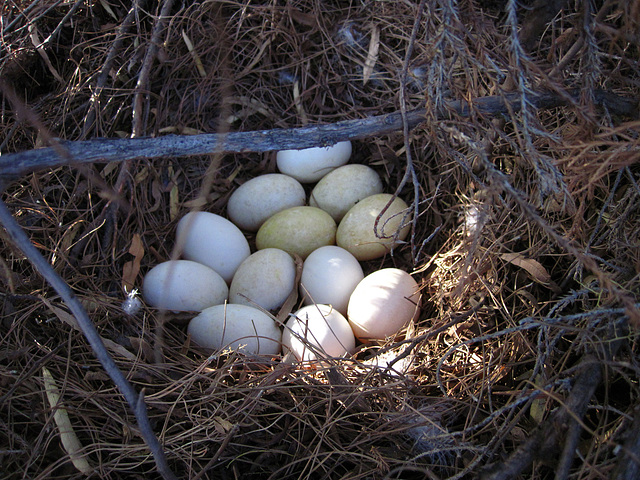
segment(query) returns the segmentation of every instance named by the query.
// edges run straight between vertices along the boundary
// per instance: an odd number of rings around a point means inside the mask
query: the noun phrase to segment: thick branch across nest
[[[290,149],[300,149],[334,144],[340,141],[361,139],[403,130],[402,114],[396,113],[355,120],[299,128],[244,132],[235,132],[226,134],[172,135],[153,138],[111,139],[98,139],[74,142],[60,142],[51,147],[11,154],[0,157],[0,181],[6,183],[34,171],[61,166],[97,162],[116,162],[142,158],[175,157],[215,153],[248,152],[263,152]],[[521,103],[521,94],[514,93],[501,96],[491,96],[479,98],[470,103],[463,101],[449,101],[438,115],[438,119],[447,119],[452,112],[465,117],[474,114],[485,116],[497,116],[519,111]],[[638,102],[604,91],[595,91],[596,102],[612,113],[623,116],[638,117]],[[566,105],[576,100],[578,92],[574,92],[570,95],[563,96],[556,93],[540,93],[526,100],[536,108],[543,109]],[[426,113],[425,109],[419,108],[406,113],[410,129],[423,121]]]

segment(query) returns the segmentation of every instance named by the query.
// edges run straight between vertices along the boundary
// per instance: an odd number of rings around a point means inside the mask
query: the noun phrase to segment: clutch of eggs
[[[359,262],[382,257],[404,241],[408,233],[412,214],[401,199],[382,192],[382,181],[374,170],[364,165],[345,165],[351,155],[351,142],[342,142],[331,147],[284,151],[277,153],[277,164],[281,173],[261,175],[245,182],[232,193],[227,204],[228,219],[208,212],[190,212],[178,222],[176,241],[184,259],[160,264],[149,271],[144,281],[144,298],[151,306],[174,311],[195,311],[202,312],[190,321],[188,332],[195,343],[208,349],[235,348],[251,354],[272,355],[280,351],[280,329],[266,312],[278,309],[292,293],[296,277],[295,255],[304,260],[300,282],[300,296],[306,306],[290,317],[282,335],[284,349],[299,360],[312,360],[323,356],[340,357],[354,349],[356,337],[362,341],[381,340],[396,334],[418,315],[420,299],[416,282],[408,273],[397,269],[384,269],[365,277]],[[255,233],[257,252],[252,254],[243,232]],[[303,183],[318,182],[311,193],[307,207]]]

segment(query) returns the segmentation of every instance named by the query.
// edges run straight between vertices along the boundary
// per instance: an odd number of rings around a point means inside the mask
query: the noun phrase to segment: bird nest
[[[0,67],[2,93],[0,179],[3,203],[36,248],[84,307],[115,364],[140,395],[136,414],[96,357],[70,307],[22,251],[5,217],[0,246],[0,464],[5,478],[227,478],[312,479],[479,478],[632,478],[639,467],[638,344],[640,274],[640,126],[638,122],[640,22],[639,2],[522,2],[495,0],[360,1],[96,1],[3,1]],[[188,342],[185,315],[168,315],[145,306],[139,312],[127,305],[148,269],[172,256],[177,219],[194,208],[224,215],[228,195],[245,180],[276,170],[274,149],[353,138],[353,162],[369,165],[379,173],[388,192],[395,192],[417,211],[408,240],[390,256],[363,264],[366,273],[388,266],[412,272],[423,293],[423,313],[399,336],[377,345],[363,345],[348,358],[327,360],[312,369],[228,351],[209,356]],[[129,154],[119,141],[167,138],[188,146],[203,134],[216,134],[218,147],[197,154],[177,148],[150,154]],[[223,146],[237,132],[263,132],[275,143],[260,148]],[[142,410],[162,452],[152,450],[139,419]],[[349,135],[335,123],[372,121]],[[27,163],[20,154],[44,152],[45,163]],[[278,135],[303,127],[306,133],[286,142]],[[83,149],[103,149],[96,160],[83,157]]]

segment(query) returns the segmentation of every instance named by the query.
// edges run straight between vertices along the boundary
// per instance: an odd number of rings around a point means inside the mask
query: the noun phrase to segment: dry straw
[[[101,365],[64,301],[9,238],[10,227],[0,233],[0,468],[4,478],[157,478],[166,458],[165,477],[282,479],[513,478],[632,479],[638,466],[638,348],[640,272],[640,126],[638,122],[640,23],[639,2],[524,2],[489,0],[254,1],[68,2],[34,0],[2,3],[0,75],[4,80],[0,129],[2,201],[50,266],[78,298],[117,367],[138,394],[142,390],[150,429],[145,433],[123,395]],[[401,336],[380,345],[362,346],[350,359],[325,361],[316,370],[226,351],[210,357],[187,342],[185,316],[164,315],[146,307],[132,316],[121,307],[150,267],[171,257],[176,220],[193,207],[223,214],[228,195],[244,180],[276,169],[271,147],[243,148],[241,132],[267,132],[271,142],[338,141],[346,135],[335,123],[359,121],[353,161],[376,168],[387,188],[410,203],[414,219],[410,241],[390,257],[364,265],[367,272],[392,265],[415,273],[426,302],[421,317]],[[132,155],[119,143],[170,138],[191,149],[199,135],[206,134],[214,146],[200,151],[168,150]],[[106,138],[105,155],[79,166],[85,146]],[[20,164],[28,157],[9,155],[49,146],[38,153],[56,166]],[[229,139],[241,142],[235,149],[224,147]]]

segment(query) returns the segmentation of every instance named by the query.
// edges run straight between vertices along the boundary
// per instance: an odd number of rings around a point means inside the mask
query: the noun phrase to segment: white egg
[[[348,162],[352,152],[352,146],[350,141],[346,141],[337,143],[329,147],[317,147],[299,150],[285,150],[277,152],[277,166],[279,171],[294,178],[302,183],[311,183],[316,182],[335,168],[344,165]]]
[[[305,205],[306,197],[304,187],[295,179],[290,176],[281,174],[266,174],[254,178],[241,185],[230,197],[227,204],[227,212],[232,222],[242,229],[253,232],[257,231],[266,220],[278,212],[292,207]]]
[[[247,354],[274,355],[279,353],[281,344],[281,332],[273,319],[263,312],[255,308],[244,305],[227,304],[214,306],[206,309],[190,321],[187,331],[193,341],[202,347],[215,351],[230,348]]]
[[[405,239],[410,230],[411,214],[407,212],[408,206],[402,199],[395,197],[376,225],[376,221],[378,217],[392,199],[393,195],[381,193],[365,198],[350,209],[339,224],[336,235],[336,241],[337,245],[349,251],[360,261],[369,260],[381,257],[388,253]],[[397,239],[392,238],[398,233]],[[376,233],[380,236],[385,238],[379,238]]]
[[[374,272],[363,279],[356,287],[351,296],[348,307],[348,319],[357,338],[363,341],[372,340],[382,340],[397,333],[408,324],[411,319],[417,318],[420,310],[420,296],[417,283],[407,272],[396,268],[387,268]]]
[[[200,311],[211,306],[224,303],[228,294],[227,284],[221,276],[209,267],[192,261],[184,260],[177,260],[164,262],[152,268],[145,276],[143,284],[143,297],[148,304],[156,308],[174,311]]]
[[[340,167],[327,174],[316,185],[310,195],[309,205],[320,208],[330,214],[335,221],[339,222],[352,207],[361,200],[370,196],[383,192],[383,184],[378,174],[368,166],[359,164],[352,164]]]
[[[355,348],[355,338],[347,320],[338,311],[327,305],[309,305],[299,310],[287,320],[283,334],[282,341],[284,353],[291,352],[300,361],[309,361],[326,356],[335,358],[343,356]]]
[[[313,303],[331,305],[342,314],[346,314],[350,296],[357,285],[364,277],[363,270],[356,258],[346,250],[336,246],[325,246],[313,251],[304,262],[301,278],[300,290],[306,305]]]
[[[241,230],[230,221],[218,215],[207,212],[190,212],[181,219],[177,226],[177,245],[182,248],[182,254],[185,259],[192,260],[206,265],[219,273],[226,282],[230,283],[237,268],[250,254],[250,247]]]
[[[330,215],[322,210],[314,207],[303,206],[301,207],[294,207],[277,213],[263,224],[256,235],[256,247],[260,250],[267,248],[276,248],[286,251],[292,255],[296,254],[304,259],[314,250],[326,245],[331,245],[335,243],[336,225]]]
[[[230,286],[229,293],[229,302],[233,304],[241,304],[251,306],[257,305],[267,310],[272,310],[281,306],[293,290],[295,284],[296,268],[293,258],[285,251],[273,248],[267,248],[251,255],[242,263],[236,272]]]

